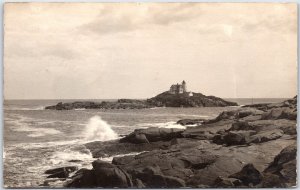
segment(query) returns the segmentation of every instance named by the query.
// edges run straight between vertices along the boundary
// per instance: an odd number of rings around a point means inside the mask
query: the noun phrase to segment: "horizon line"
[[[27,98],[23,99],[17,98],[13,98],[7,99],[3,98],[4,102],[6,100],[110,100],[127,99],[134,99],[145,100],[150,98],[41,98]],[[296,95],[292,97],[258,97],[260,98],[254,97],[236,97],[238,98],[230,97],[221,97],[219,98],[226,99],[289,99],[293,98],[298,95]]]

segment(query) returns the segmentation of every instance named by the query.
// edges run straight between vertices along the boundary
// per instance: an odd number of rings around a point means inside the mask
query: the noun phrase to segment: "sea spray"
[[[88,123],[86,126],[85,135],[85,139],[89,141],[95,140],[102,141],[112,140],[118,138],[118,135],[113,131],[111,127],[106,121],[102,120],[100,116],[92,116],[94,117],[90,118]]]

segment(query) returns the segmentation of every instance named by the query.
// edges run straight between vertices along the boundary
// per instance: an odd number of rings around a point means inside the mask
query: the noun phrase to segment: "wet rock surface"
[[[98,160],[93,163],[93,169],[82,169],[77,172],[66,185],[66,187],[78,187],[82,188],[95,187],[102,187],[111,188],[115,187],[150,188],[173,188],[190,187],[199,188],[228,187],[232,188],[267,187],[291,187],[296,185],[296,134],[296,118],[283,113],[297,113],[291,110],[296,109],[296,101],[292,99],[279,104],[265,105],[257,107],[252,106],[239,109],[234,111],[224,112],[214,119],[206,121],[196,127],[189,127],[185,130],[179,129],[165,129],[153,128],[137,130],[118,141],[104,142],[95,142],[86,144],[95,158],[104,155],[122,154],[146,151],[139,154],[120,157],[114,157],[112,163],[105,162]],[[190,121],[181,123],[184,125],[190,125]]]

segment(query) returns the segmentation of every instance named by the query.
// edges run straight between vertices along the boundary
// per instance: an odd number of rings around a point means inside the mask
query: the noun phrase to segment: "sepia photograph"
[[[67,2],[55,3],[29,2],[23,3],[5,3],[3,10],[3,75],[3,186],[8,189],[23,188],[201,188],[291,188],[297,186],[297,43],[298,15],[296,3],[244,3],[164,2],[99,3],[73,3]]]

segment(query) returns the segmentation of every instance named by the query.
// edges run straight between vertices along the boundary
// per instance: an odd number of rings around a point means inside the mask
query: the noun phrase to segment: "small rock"
[[[65,171],[69,173],[73,172],[79,169],[78,168],[77,166],[69,166],[67,167],[63,167],[52,169],[47,170],[46,169],[45,174],[54,174],[60,172]]]
[[[69,162],[74,162],[75,163],[82,162],[82,160],[78,160],[74,159],[75,160],[69,160]]]

